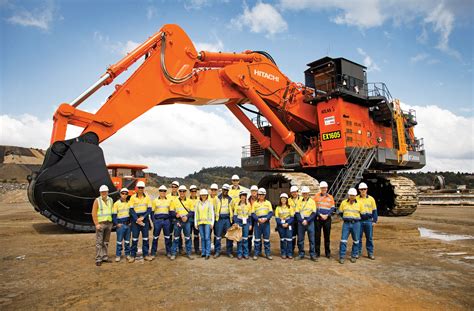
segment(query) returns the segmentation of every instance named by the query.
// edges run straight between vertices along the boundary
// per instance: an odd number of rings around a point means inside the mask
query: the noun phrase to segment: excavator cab
[[[117,189],[128,188],[130,196],[134,194],[136,190],[136,185],[138,181],[142,181],[146,183],[145,172],[144,174],[143,170],[149,168],[145,165],[129,164],[108,164],[107,167],[110,176],[114,185]]]

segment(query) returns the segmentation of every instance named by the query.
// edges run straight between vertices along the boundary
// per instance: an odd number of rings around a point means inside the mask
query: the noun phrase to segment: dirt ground
[[[100,267],[94,266],[94,234],[77,234],[66,231],[35,212],[28,203],[9,204],[0,202],[0,306],[0,310],[21,309],[167,309],[229,309],[333,309],[458,310],[474,308],[474,207],[420,207],[412,216],[400,218],[381,218],[375,229],[375,262],[363,257],[354,264],[347,260],[343,266],[336,259],[341,228],[341,223],[334,224],[332,234],[332,259],[321,258],[319,262],[283,260],[279,257],[278,235],[273,230],[271,241],[274,261],[261,258],[257,261],[222,258],[206,261],[201,258],[192,261],[180,256],[173,263],[164,256],[162,238],[159,243],[160,253],[158,258],[152,262],[139,261],[131,264],[125,262],[104,264]],[[420,236],[419,227],[460,236],[461,240],[445,241]],[[108,254],[113,258],[116,234],[113,232]]]

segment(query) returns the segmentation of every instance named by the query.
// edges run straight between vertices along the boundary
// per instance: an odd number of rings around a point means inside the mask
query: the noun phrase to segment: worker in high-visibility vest
[[[374,253],[373,234],[373,228],[377,222],[378,218],[377,207],[374,198],[367,193],[368,189],[367,184],[363,182],[359,184],[359,194],[361,195],[357,196],[357,200],[360,204],[361,208],[361,226],[359,242],[359,248],[358,257],[362,255],[362,237],[364,233],[366,237],[366,246],[368,258],[375,261]]]
[[[247,240],[248,246],[248,251],[250,255],[252,252],[252,246],[254,234],[254,225],[255,225],[254,221],[252,217],[249,217],[248,224],[249,228],[248,241]],[[251,209],[253,208],[253,204],[257,201],[258,194],[258,186],[256,185],[252,185],[250,189],[250,195],[248,198],[248,202],[250,205]],[[260,249],[259,253],[262,253],[262,246],[260,243]]]
[[[335,211],[335,203],[332,195],[328,194],[328,185],[324,180],[320,184],[320,192],[316,194],[313,198],[316,203],[317,211],[316,210],[315,231],[315,244],[316,256],[320,258],[321,231],[323,231],[324,237],[324,241],[325,255],[327,258],[331,258],[330,243],[330,234],[332,221],[331,216]]]
[[[229,190],[229,195],[232,199],[233,200],[238,200],[239,198],[239,194],[241,190],[245,190],[240,186],[240,179],[238,175],[233,175],[231,178],[232,184],[231,188]]]
[[[348,192],[348,198],[342,201],[339,208],[338,212],[343,220],[341,239],[340,243],[339,258],[339,263],[343,264],[345,259],[348,238],[350,233],[351,234],[353,242],[351,253],[351,262],[355,263],[358,255],[358,250],[360,234],[360,221],[361,217],[360,214],[361,208],[360,204],[357,200],[357,190],[354,188],[350,188]]]
[[[171,211],[170,210],[171,217],[174,217],[177,221],[175,224],[173,235],[173,239],[170,259],[175,261],[177,253],[179,240],[182,231],[184,235],[186,256],[189,260],[195,260],[191,253],[192,251],[192,244],[190,235],[191,233],[191,224],[189,221],[189,216],[191,209],[192,201],[188,199],[186,195],[187,189],[185,185],[179,185],[181,186],[178,188],[179,196],[177,200],[173,201]]]
[[[221,242],[222,238],[226,233],[231,226],[232,217],[233,217],[231,205],[232,199],[228,194],[230,187],[227,183],[222,186],[222,193],[218,197],[219,204],[215,208],[215,216],[216,220],[215,231],[216,240],[215,245],[215,254],[214,258],[218,258],[220,256],[221,248]],[[233,241],[229,239],[226,239],[226,253],[229,258],[233,258],[232,250],[233,248]]]
[[[128,198],[129,190],[126,188],[122,188],[120,191],[120,198],[114,203],[112,213],[113,224],[116,228],[116,233],[117,239],[116,244],[116,256],[115,261],[120,263],[122,252],[122,242],[124,245],[124,251],[127,261],[131,261],[130,250],[130,238],[131,234],[130,223],[130,211],[127,198]]]
[[[249,225],[251,217],[252,209],[251,205],[247,201],[247,191],[241,191],[238,202],[233,206],[233,220],[234,224],[238,224],[242,229],[242,240],[237,243],[237,257],[240,261],[242,258],[249,259],[249,250],[247,242],[249,238]]]
[[[290,187],[290,196],[288,200],[288,204],[296,211],[297,205],[298,205],[301,198],[298,193],[299,189],[296,185]],[[292,227],[292,252],[294,255],[297,243],[298,227],[298,222],[296,218],[295,217]]]
[[[194,227],[195,207],[199,199],[198,194],[197,196],[198,189],[196,185],[191,185],[189,189],[190,189],[190,193],[189,200],[192,202],[191,207],[190,219],[191,227],[191,235],[193,243],[195,253],[198,254],[199,252],[199,230]]]
[[[258,197],[257,201],[253,204],[252,211],[252,216],[254,220],[255,228],[255,238],[254,255],[253,260],[257,260],[259,255],[260,248],[262,235],[263,235],[265,253],[265,257],[269,260],[273,259],[271,255],[270,234],[270,220],[273,215],[273,210],[270,201],[265,199],[266,194],[266,190],[263,188],[259,188],[258,193]]]
[[[131,262],[135,260],[137,253],[139,236],[142,235],[142,253],[145,260],[150,261],[154,259],[149,254],[149,227],[150,229],[149,216],[152,211],[152,205],[150,197],[144,192],[145,184],[142,180],[137,183],[137,192],[133,195],[131,197],[129,201],[130,213],[132,219],[131,222],[132,239],[131,256],[132,257]]]
[[[171,203],[170,208],[172,211],[174,204],[175,206],[174,201],[177,200],[178,196],[179,196],[178,189],[180,185],[181,184],[177,181],[173,181],[171,184],[171,193],[166,197],[170,198],[172,203]],[[173,235],[174,231],[174,227],[177,221],[175,217],[171,217],[170,222],[170,231]],[[179,251],[180,254],[184,254],[183,245],[183,241],[182,236],[180,236],[178,245]]]
[[[288,204],[288,196],[285,192],[280,195],[280,200],[278,205],[275,210],[275,217],[277,225],[277,229],[280,237],[280,254],[282,259],[293,259],[292,246],[292,225],[294,221],[295,210]]]
[[[305,233],[307,233],[309,241],[310,251],[310,259],[313,261],[317,261],[315,250],[314,237],[314,220],[316,216],[316,204],[313,199],[308,196],[310,191],[307,186],[303,186],[301,190],[302,197],[297,206],[295,213],[296,217],[298,221],[298,245],[299,255],[295,257],[295,260],[300,260],[304,258],[305,254],[304,245]]]
[[[207,197],[209,197],[207,189],[201,189],[199,193],[200,198],[195,206],[195,210],[194,227],[199,230],[201,239],[201,257],[203,257],[207,260],[209,259],[211,251],[211,242],[210,233],[215,221],[214,207]]]
[[[218,184],[214,183],[210,185],[209,190],[209,194],[208,199],[213,206],[214,208],[214,213],[218,208],[219,210],[219,206],[220,202],[218,196]],[[214,240],[213,238],[214,247],[217,243],[217,236],[215,231],[216,229],[217,221],[215,218],[215,223],[213,224],[213,228],[211,228],[211,236],[213,231],[214,231]]]
[[[95,258],[96,266],[100,266],[104,262],[110,262],[108,258],[108,245],[110,238],[112,227],[112,218],[113,200],[108,195],[109,188],[105,185],[101,185],[99,189],[100,196],[94,200],[92,211],[92,215],[93,221],[95,225],[96,231],[96,256]]]
[[[153,258],[156,256],[158,247],[158,242],[161,231],[163,231],[165,248],[166,253],[167,257],[171,257],[171,232],[170,215],[170,211],[171,199],[167,197],[167,190],[166,186],[162,185],[158,188],[159,192],[159,196],[152,201],[152,209],[153,231],[153,238],[151,251],[151,255]]]

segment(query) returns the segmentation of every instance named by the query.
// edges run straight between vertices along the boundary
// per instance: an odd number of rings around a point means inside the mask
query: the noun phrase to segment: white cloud
[[[242,14],[231,20],[231,25],[241,30],[245,27],[249,28],[251,32],[258,33],[264,33],[268,37],[274,36],[276,34],[286,31],[288,28],[287,22],[283,18],[279,12],[270,4],[260,2],[250,9],[246,4]]]
[[[148,165],[151,171],[167,176],[177,176],[181,177],[205,167],[221,165],[240,165],[241,146],[249,144],[249,135],[245,128],[231,114],[225,107],[219,107],[214,112],[188,105],[167,105],[155,107],[125,127],[101,144],[106,158],[106,163],[136,163]],[[15,117],[0,115],[0,144],[32,147],[47,148],[52,130],[52,120],[39,120],[36,116],[26,115]],[[68,138],[76,137],[82,130],[68,127]]]
[[[198,10],[204,7],[210,5],[211,0],[185,0],[184,3],[185,10],[186,9],[188,10],[193,9]]]
[[[368,72],[375,71],[379,71],[381,70],[379,67],[367,53],[361,48],[357,48],[358,53],[362,56],[363,56],[363,63],[366,68],[367,66],[367,70]]]
[[[16,25],[27,27],[36,27],[45,31],[48,31],[54,19],[55,7],[53,1],[47,1],[42,7],[29,10],[23,8],[19,8],[12,6],[13,11],[13,15],[7,18],[7,22]]]
[[[474,134],[474,118],[461,116],[457,115],[450,111],[434,105],[424,106],[410,106],[402,103],[403,110],[415,109],[417,117],[418,124],[415,128],[415,136],[424,138],[425,149],[427,156],[427,164],[423,171],[453,171],[474,172],[474,141],[472,137]]]
[[[327,11],[329,19],[335,23],[358,27],[364,29],[381,26],[390,21],[397,27],[409,24],[414,22],[421,24],[422,30],[421,34],[417,37],[417,41],[421,43],[427,42],[428,38],[428,28],[439,37],[437,48],[447,54],[460,59],[460,53],[449,46],[449,38],[454,26],[456,19],[455,13],[459,15],[469,6],[461,1],[444,1],[420,0],[416,1],[408,0],[353,0],[349,1],[343,0],[280,0],[279,7],[284,10],[290,10],[299,11],[304,10]]]
[[[212,43],[206,42],[198,42],[194,43],[195,47],[198,52],[201,51],[208,51],[217,52],[222,51],[224,50],[224,46],[223,42],[219,39],[216,39],[216,42]]]
[[[147,19],[150,20],[157,15],[157,11],[156,7],[152,6],[148,6],[147,8],[146,15]]]
[[[138,46],[141,44],[139,43],[131,40],[125,41],[127,42],[117,41],[111,41],[109,37],[107,36],[102,35],[100,32],[96,31],[95,33],[94,31],[94,40],[95,40],[102,45],[105,49],[109,50],[113,53],[119,54],[123,56],[130,52]]]
[[[418,54],[410,58],[410,61],[413,63],[415,63],[426,60],[429,56],[429,54],[425,53],[418,53]]]
[[[410,62],[413,64],[420,63],[425,63],[429,65],[432,65],[440,62],[438,61],[440,60],[433,58],[430,54],[422,52],[415,55],[410,58]]]
[[[453,28],[454,18],[454,14],[446,8],[445,9],[444,3],[440,3],[434,10],[430,12],[428,16],[424,20],[425,23],[433,24],[433,31],[439,34],[439,40],[437,48],[446,53],[455,57],[459,59],[461,58],[459,52],[449,47],[449,37],[451,33]]]

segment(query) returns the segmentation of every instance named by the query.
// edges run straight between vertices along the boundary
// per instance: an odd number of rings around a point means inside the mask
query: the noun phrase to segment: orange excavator
[[[416,188],[412,181],[396,175],[394,171],[420,168],[425,165],[425,153],[421,139],[414,137],[413,127],[417,124],[414,111],[404,112],[383,83],[367,83],[365,67],[344,58],[325,57],[308,64],[304,84],[291,81],[278,67],[268,52],[247,50],[240,53],[197,51],[187,34],[177,25],[168,24],[117,63],[109,67],[99,80],[70,103],[62,103],[55,113],[51,142],[41,169],[30,177],[28,196],[35,209],[54,222],[75,231],[92,231],[91,205],[100,185],[107,184],[113,197],[118,191],[109,176],[99,144],[144,113],[156,106],[177,104],[200,105],[225,105],[250,133],[250,146],[244,146],[241,162],[244,169],[272,172],[260,181],[259,185],[268,188],[270,199],[275,201],[280,192],[287,191],[291,185],[308,185],[314,193],[319,190],[318,179],[330,182],[335,199],[340,202],[349,188],[363,180],[369,184],[370,193],[377,199],[380,214],[407,215],[414,211],[418,203]],[[115,90],[96,113],[90,113],[79,109],[79,105],[102,86],[111,84],[115,78],[141,58],[142,63],[122,85],[115,85]],[[72,139],[65,140],[68,124],[83,128],[81,135]]]

